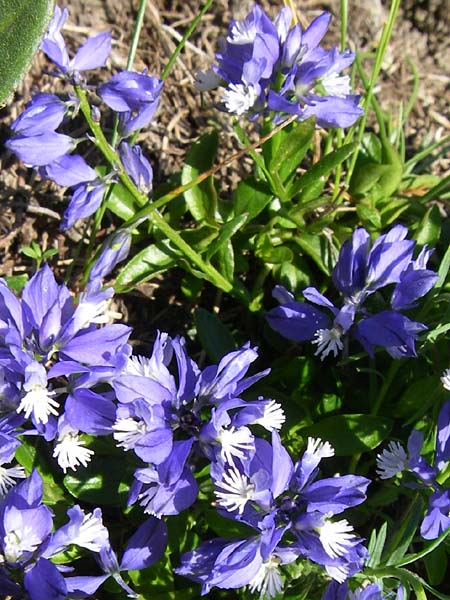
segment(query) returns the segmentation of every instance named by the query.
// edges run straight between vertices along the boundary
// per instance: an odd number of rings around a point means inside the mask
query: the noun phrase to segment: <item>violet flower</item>
[[[79,74],[83,71],[97,68],[105,65],[111,49],[111,35],[109,31],[101,33],[87,40],[78,50],[72,59],[69,58],[65,42],[61,32],[62,27],[67,19],[69,12],[67,8],[62,9],[56,4],[54,14],[41,45],[41,49],[56,66],[61,74],[67,77],[73,77],[79,80]]]
[[[126,171],[139,190],[143,193],[147,194],[152,190],[153,170],[150,164],[143,154],[141,148],[137,144],[130,146],[126,141],[122,141],[119,148],[119,154],[123,165]]]
[[[309,440],[308,447],[301,460],[294,466],[277,433],[272,432],[272,445],[262,439],[255,439],[255,451],[236,459],[231,463],[220,458],[211,464],[211,475],[215,485],[216,502],[222,515],[246,524],[255,530],[254,535],[242,540],[212,540],[202,544],[193,551],[184,555],[178,573],[202,583],[204,593],[214,586],[221,588],[237,588],[248,585],[252,591],[258,590],[265,598],[280,594],[284,585],[279,566],[295,561],[298,557],[305,557],[324,566],[329,575],[340,582],[361,569],[367,554],[361,539],[354,534],[353,529],[346,520],[334,521],[331,517],[363,502],[369,480],[351,475],[316,480],[321,458],[333,455],[331,446],[318,440]]]
[[[396,225],[386,234],[379,237],[370,248],[368,232],[362,228],[356,229],[351,239],[345,242],[340,251],[338,261],[332,273],[333,283],[342,296],[341,308],[336,307],[328,298],[311,286],[302,291],[308,303],[297,302],[289,292],[280,286],[276,287],[272,295],[280,301],[280,306],[271,310],[266,317],[271,327],[287,338],[299,342],[310,340],[317,345],[316,353],[321,355],[322,360],[331,352],[335,356],[344,349],[344,343],[349,336],[360,342],[369,354],[373,355],[375,346],[382,346],[395,358],[416,356],[415,342],[419,334],[426,329],[426,325],[411,320],[400,312],[417,305],[417,300],[431,290],[437,279],[437,274],[425,267],[431,252],[424,248],[417,259],[413,259],[414,241],[406,239],[407,229],[401,225]],[[390,285],[394,286],[390,302],[393,310],[388,309],[371,315],[367,307],[373,294]]]
[[[262,113],[274,112],[274,121],[278,121],[288,114],[296,114],[300,121],[314,116],[320,127],[349,127],[364,113],[358,105],[360,97],[352,94],[349,75],[341,75],[353,62],[355,57],[348,49],[341,53],[336,47],[326,51],[319,45],[329,26],[330,14],[324,13],[318,17],[303,31],[298,23],[292,26],[292,13],[288,7],[282,8],[275,20],[271,20],[257,3],[243,20],[233,20],[229,25],[227,37],[219,40],[219,51],[216,55],[216,63],[212,68],[217,80],[207,74],[199,76],[202,81],[200,89],[210,89],[218,86],[221,77],[225,90],[222,97],[222,109],[237,115],[248,114],[252,120]]]
[[[410,435],[408,441],[408,453],[399,442],[390,442],[387,449],[377,456],[377,472],[381,479],[388,479],[402,473],[410,473],[418,480],[418,484],[404,483],[409,487],[418,487],[424,489],[431,489],[433,493],[429,498],[429,507],[421,526],[420,532],[424,539],[435,539],[450,527],[449,511],[450,507],[450,490],[438,482],[438,477],[446,468],[450,459],[450,401],[446,401],[440,411],[438,418],[434,458],[434,462],[432,466],[421,454],[423,443],[423,433],[415,429]]]
[[[66,286],[57,283],[49,267],[45,265],[27,282],[19,299],[12,293],[4,282],[0,281],[0,335],[1,367],[13,386],[13,405],[10,409],[10,414],[18,414],[31,421],[38,432],[49,442],[58,434],[57,417],[63,413],[67,392],[65,388],[53,390],[53,378],[88,371],[92,386],[101,379],[98,369],[103,369],[109,373],[103,380],[110,376],[117,353],[123,356],[126,361],[129,352],[126,345],[130,330],[126,326],[113,324],[98,329],[96,324],[105,323],[105,311],[113,290],[99,290],[99,283],[91,283],[87,291],[80,295],[76,306]],[[84,384],[89,387],[89,380]]]
[[[101,509],[94,509],[93,513],[86,514],[78,505],[68,510],[69,522],[53,532],[53,515],[49,508],[42,504],[43,486],[41,476],[34,470],[29,477],[11,489],[3,500],[0,499],[0,552],[2,567],[0,574],[0,583],[2,592],[10,593],[15,596],[23,591],[22,583],[31,600],[64,600],[67,596],[69,589],[62,573],[67,570],[67,566],[63,567],[53,563],[52,558],[74,545],[84,548],[93,552],[100,552],[102,547],[109,543],[108,533],[102,522]]]
[[[163,82],[155,77],[148,76],[145,72],[139,73],[128,71],[122,71],[111,77],[110,81],[98,87],[98,94],[107,105],[119,114],[122,134],[127,137],[135,131],[144,127],[151,121],[159,105]]]

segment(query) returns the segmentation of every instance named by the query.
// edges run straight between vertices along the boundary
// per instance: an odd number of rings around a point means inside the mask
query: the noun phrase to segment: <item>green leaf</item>
[[[215,255],[214,260],[217,266],[218,271],[221,273],[226,280],[232,283],[233,281],[235,266],[234,255],[234,251],[233,246],[231,240],[226,240],[225,245],[221,245]]]
[[[220,320],[216,314],[209,312],[202,308],[198,308],[195,312],[195,322],[199,338],[203,348],[207,353],[210,359],[215,362],[219,362],[222,357],[229,352],[236,350],[236,344],[228,328]]]
[[[170,242],[164,240],[151,245],[140,252],[127,263],[121,270],[116,281],[117,286],[126,288],[135,286],[173,267],[178,264],[179,258],[177,253],[172,247]]]
[[[354,196],[361,196],[369,194],[375,194],[381,198],[388,198],[399,188],[403,174],[403,165],[399,154],[396,148],[388,141],[384,140],[382,143],[381,164],[374,162],[363,155],[358,158],[349,186],[349,192]]]
[[[308,234],[304,232],[294,239],[295,243],[302,249],[304,253],[311,257],[316,264],[321,270],[324,273],[329,276],[332,268],[331,264],[332,258],[330,254],[330,249],[324,236]]]
[[[424,561],[428,577],[428,580],[431,585],[438,585],[442,583],[447,573],[448,563],[447,554],[442,544],[424,558]]]
[[[421,498],[417,496],[415,501],[411,504],[406,512],[402,514],[402,518],[401,523],[395,524],[392,537],[391,537],[383,555],[384,560],[386,565],[394,565],[400,561],[404,556],[408,548],[416,533],[419,524],[423,517],[423,503]]]
[[[106,205],[108,209],[120,218],[125,221],[132,219],[136,213],[141,207],[138,206],[134,197],[128,189],[121,183],[117,183],[112,185]]]
[[[378,532],[374,529],[371,536],[368,547],[369,557],[370,557],[366,565],[370,567],[375,567],[379,565],[383,551],[387,533],[387,523],[385,522],[380,528]]]
[[[266,184],[251,177],[239,183],[234,194],[233,200],[234,206],[234,214],[238,216],[247,212],[247,222],[253,220],[257,215],[261,213],[271,200],[273,196]]]
[[[215,253],[225,246],[226,246],[231,237],[243,226],[247,219],[248,215],[246,214],[240,214],[240,215],[222,225],[220,231],[219,235],[216,240],[212,242],[206,254],[206,260],[210,260]]]
[[[37,50],[53,13],[53,0],[14,0],[0,0],[0,105],[4,102],[17,86],[27,70],[34,54]]]
[[[391,419],[382,417],[362,414],[350,414],[346,415],[337,415],[329,417],[313,425],[304,428],[300,433],[314,437],[318,437],[325,441],[329,441],[334,448],[337,456],[343,456],[366,452],[375,448],[385,439],[387,438],[391,430],[393,423]]]
[[[290,197],[294,196],[301,190],[305,190],[312,185],[317,186],[317,180],[324,176],[328,175],[333,169],[339,165],[352,153],[355,148],[355,144],[351,143],[352,144],[347,144],[336,150],[324,156],[307,171],[296,180],[293,182],[288,191]]]
[[[268,264],[282,264],[286,262],[291,262],[293,259],[293,253],[291,249],[284,245],[274,246],[269,235],[263,235],[258,238],[255,253],[255,255],[265,263]]]
[[[20,274],[22,275],[8,276],[4,278],[6,282],[9,289],[17,294],[20,294],[28,280],[28,274]]]
[[[217,152],[218,144],[218,134],[216,129],[206,133],[197,141],[193,145],[187,154],[181,175],[181,182],[184,185],[192,181],[212,167]],[[214,185],[214,181],[212,175],[198,185],[184,192],[184,196],[189,210],[196,221],[206,221],[215,225],[217,218],[217,192]]]
[[[277,177],[284,183],[295,174],[296,170],[306,153],[313,137],[315,129],[315,119],[311,118],[301,122],[296,122],[281,130],[263,145],[263,151],[267,148],[265,155],[266,163],[272,176]]]
[[[125,506],[135,467],[136,466],[123,460],[118,463],[117,458],[107,457],[96,457],[84,468],[80,468],[74,473],[67,474],[64,478],[63,482],[66,489],[76,498],[92,504],[99,505]]]
[[[439,209],[437,205],[432,205],[427,211],[418,227],[416,238],[418,244],[423,245],[427,244],[430,246],[435,246],[439,240],[441,229],[441,218]]]
[[[376,208],[371,207],[361,203],[357,204],[357,214],[360,219],[364,224],[368,223],[372,226],[376,227],[377,229],[381,229],[382,224],[381,221],[381,216],[379,212]]]

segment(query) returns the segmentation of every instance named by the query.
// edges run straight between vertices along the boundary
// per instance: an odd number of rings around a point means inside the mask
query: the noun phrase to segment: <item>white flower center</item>
[[[221,445],[221,455],[222,459],[233,467],[235,466],[233,457],[240,458],[244,458],[246,453],[254,449],[254,438],[250,431],[247,427],[236,428],[233,426],[227,429],[220,428],[217,440]]]
[[[388,446],[388,449],[384,449],[382,453],[377,455],[377,472],[381,479],[388,479],[408,468],[407,459],[407,455],[404,449],[400,443],[391,441]]]
[[[82,440],[77,433],[67,433],[56,443],[53,455],[57,460],[65,474],[68,468],[69,468],[75,471],[80,464],[86,467],[94,453],[93,451],[84,447],[86,442]]]
[[[317,350],[315,353],[316,356],[320,354],[322,360],[332,352],[333,352],[335,358],[339,351],[343,349],[343,343],[341,339],[343,333],[337,328],[334,327],[330,329],[320,329],[316,332],[312,343],[317,345]]]
[[[50,391],[45,387],[38,384],[32,386],[31,390],[27,392],[21,400],[17,409],[17,413],[24,411],[26,418],[29,418],[32,412],[35,419],[38,423],[47,424],[49,415],[51,414],[55,416],[58,414],[59,403],[54,398],[55,392]]]
[[[317,528],[321,542],[326,553],[332,558],[336,558],[340,556],[345,556],[349,547],[351,547],[355,540],[355,536],[353,533],[353,528],[344,518],[344,520],[333,522],[329,520],[325,520],[322,526]]]
[[[268,431],[279,430],[282,426],[286,419],[284,412],[280,404],[273,400],[270,400],[264,408],[264,415],[253,422],[262,426]]]
[[[279,570],[280,560],[274,556],[270,556],[268,560],[262,564],[259,571],[249,583],[249,589],[252,593],[256,591],[260,593],[260,598],[271,598],[277,596],[283,590],[283,582]]]
[[[245,113],[254,105],[257,98],[257,92],[253,86],[247,86],[243,84],[236,84],[230,83],[228,87],[223,93],[222,100],[228,112],[235,114],[239,116]]]
[[[135,375],[152,378],[153,379],[155,378],[154,371],[152,368],[152,363],[151,358],[146,357],[138,355],[134,356],[131,356],[128,360],[124,370],[124,374],[131,375]]]
[[[245,20],[238,20],[232,25],[230,33],[227,37],[227,42],[238,45],[248,44],[253,42],[255,38],[257,32],[256,27],[254,22],[250,22],[250,23]]]
[[[4,496],[9,488],[15,485],[15,479],[21,478],[25,478],[26,476],[24,469],[22,466],[16,467],[6,468],[0,465],[0,495]]]
[[[442,384],[445,389],[450,391],[450,368],[444,371],[440,379]]]
[[[101,548],[107,544],[109,538],[107,529],[103,524],[101,518],[93,515],[92,513],[88,513],[84,517],[79,529],[78,533],[70,542],[74,544],[85,548],[94,552],[100,552]]]
[[[248,500],[252,500],[254,497],[255,486],[246,475],[240,473],[235,467],[223,473],[223,481],[217,482],[216,487],[224,491],[215,490],[215,494],[218,500],[218,504],[230,511],[238,510],[238,514],[242,514],[245,506]]]
[[[321,82],[327,94],[333,96],[344,97],[351,94],[350,77],[347,75],[340,75],[337,73],[331,73],[323,78]]]
[[[34,534],[31,526],[23,526],[20,531],[14,530],[9,531],[5,536],[3,541],[4,551],[4,555],[7,562],[14,563],[18,561],[25,552],[33,552],[38,547],[42,540]]]
[[[333,457],[335,453],[334,449],[328,441],[322,442],[321,438],[315,438],[309,437],[307,445],[306,454],[317,457],[320,461],[323,458]]]
[[[139,439],[146,431],[145,421],[138,421],[131,417],[130,417],[117,420],[112,427],[114,430],[113,438],[118,442],[117,446],[125,449],[126,451],[135,447]]]

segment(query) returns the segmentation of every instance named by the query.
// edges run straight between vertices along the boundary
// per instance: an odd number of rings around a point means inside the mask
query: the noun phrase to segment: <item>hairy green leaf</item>
[[[0,0],[0,105],[4,102],[17,86],[27,70],[34,54],[37,50],[51,17],[53,10],[53,0],[14,0]]]

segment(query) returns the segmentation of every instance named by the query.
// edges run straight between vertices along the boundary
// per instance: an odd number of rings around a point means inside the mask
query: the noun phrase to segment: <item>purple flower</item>
[[[101,33],[89,39],[79,48],[74,57],[70,60],[61,30],[69,14],[67,8],[62,9],[56,4],[53,18],[52,18],[47,32],[41,44],[41,48],[48,57],[58,68],[60,72],[66,76],[77,76],[82,71],[94,69],[105,65],[111,49],[111,35],[109,31]]]
[[[71,152],[76,147],[77,141],[68,136],[54,132],[49,132],[31,136],[18,136],[7,141],[5,145],[21,159],[26,165],[33,166],[44,166]]]
[[[45,265],[26,283],[20,300],[10,291],[4,282],[0,281],[0,341],[1,365],[10,381],[12,403],[11,414],[18,413],[31,420],[39,433],[49,441],[58,434],[57,417],[62,413],[67,391],[58,384],[59,391],[52,390],[54,378],[87,371],[92,386],[103,377],[103,382],[111,378],[119,354],[126,362],[129,352],[126,345],[130,329],[121,325],[109,325],[99,329],[96,324],[105,322],[105,310],[112,291],[99,289],[100,284],[91,284],[86,291],[79,296],[76,306],[67,287],[57,283],[49,267]],[[105,375],[100,375],[99,369],[104,369]],[[82,382],[83,374],[78,378]],[[61,428],[59,434],[64,435]],[[89,385],[89,380],[83,385]]]
[[[340,310],[325,296],[313,287],[306,288],[302,293],[308,302],[296,302],[290,294],[279,285],[272,293],[281,305],[271,310],[266,317],[271,327],[287,338],[299,342],[310,340],[317,345],[317,352],[323,359],[332,352],[335,356],[343,349],[346,338],[350,336],[359,341],[369,354],[373,355],[375,346],[382,346],[395,358],[416,356],[415,342],[419,334],[426,329],[426,325],[411,320],[400,312],[416,305],[416,301],[432,288],[439,276],[425,267],[431,253],[424,248],[417,259],[413,260],[414,241],[406,239],[407,228],[397,225],[376,240],[370,249],[369,235],[364,228],[356,229],[351,239],[342,245],[337,263],[332,274],[333,284],[343,296]],[[374,293],[390,285],[395,285],[389,302],[393,309],[370,314],[368,306]]]
[[[104,102],[115,111],[120,113],[122,132],[125,138],[135,131],[144,127],[151,121],[159,105],[163,82],[155,77],[151,77],[143,73],[136,73],[129,71],[122,71],[113,76],[109,82],[99,87],[98,93]]]
[[[421,525],[420,533],[424,539],[430,540],[438,538],[442,533],[450,528],[450,490],[446,488],[446,490],[434,492],[430,497],[429,502],[429,507]]]
[[[136,598],[137,596],[120,575],[120,571],[137,570],[144,569],[159,560],[164,552],[167,542],[167,532],[165,523],[151,516],[148,520],[144,521],[129,540],[124,552],[120,564],[108,540],[99,550],[96,558],[104,574],[99,576],[72,576],[66,577],[66,585],[71,598],[90,598],[102,584],[112,576],[121,588],[127,592],[128,597]]]
[[[409,487],[430,488],[434,491],[429,498],[429,507],[421,526],[420,533],[426,539],[435,539],[450,526],[449,510],[450,506],[450,493],[448,489],[443,489],[438,482],[438,475],[445,470],[450,459],[450,427],[449,423],[450,407],[450,401],[447,401],[441,409],[438,418],[435,449],[434,464],[430,465],[421,455],[424,440],[422,432],[415,430],[409,435],[407,453],[399,442],[390,442],[388,448],[377,456],[377,471],[380,478],[387,479],[395,476],[400,473],[408,472],[414,475],[420,484],[412,484],[404,483]]]
[[[147,194],[151,191],[152,187],[153,171],[151,166],[147,159],[143,156],[141,148],[138,145],[130,146],[127,142],[123,141],[120,145],[119,152],[122,163],[127,173],[140,191]]]
[[[219,51],[216,55],[217,64],[212,67],[218,79],[209,85],[211,78],[206,75],[207,85],[202,89],[209,89],[218,85],[221,77],[225,90],[222,97],[222,109],[238,115],[248,113],[252,119],[269,110],[276,111],[275,121],[282,120],[284,114],[296,114],[300,121],[314,116],[320,127],[349,127],[364,113],[359,106],[359,96],[352,95],[349,75],[342,75],[342,71],[351,65],[355,55],[347,50],[341,53],[335,47],[327,51],[318,46],[329,27],[330,13],[323,13],[302,32],[299,24],[292,25],[292,14],[289,8],[283,8],[273,22],[257,3],[243,20],[233,20],[229,25],[227,38],[219,40]]]
[[[318,440],[309,440],[307,449],[300,461],[294,465],[276,433],[272,432],[272,445],[261,439],[255,438],[255,451],[246,453],[231,462],[220,457],[211,465],[211,474],[215,487],[216,501],[223,516],[245,523],[259,533],[249,539],[222,545],[218,539],[215,545],[208,543],[182,558],[182,567],[178,572],[203,582],[205,591],[211,586],[233,588],[249,584],[259,591],[270,588],[270,580],[277,582],[269,596],[281,591],[282,585],[278,570],[279,565],[303,556],[324,566],[331,577],[340,582],[362,568],[367,552],[347,520],[334,521],[331,517],[364,502],[369,479],[352,475],[316,480],[321,458],[334,455],[331,446]],[[196,559],[205,550],[209,555],[212,548],[218,551],[209,567],[209,573],[205,573]],[[255,573],[243,569],[248,559],[255,569]],[[236,553],[241,557],[241,561],[228,558]],[[202,557],[209,562],[207,556]]]
[[[77,220],[91,216],[99,207],[103,199],[106,189],[106,185],[102,182],[96,180],[92,182],[82,183],[75,187],[69,202],[69,205],[65,211],[61,225],[61,230],[66,230],[73,226]]]
[[[86,162],[80,155],[75,155],[64,154],[59,158],[46,165],[41,171],[42,175],[54,181],[59,185],[69,187],[78,185],[82,183],[90,182],[97,179],[97,173]]]
[[[126,259],[130,250],[132,236],[130,230],[118,230],[108,237],[98,257],[94,263],[89,274],[89,281],[99,280],[104,278],[110,273],[118,263]]]
[[[16,135],[31,136],[39,135],[53,131],[62,123],[68,107],[58,96],[48,93],[40,93],[35,95],[25,109],[11,125],[11,128]]]

